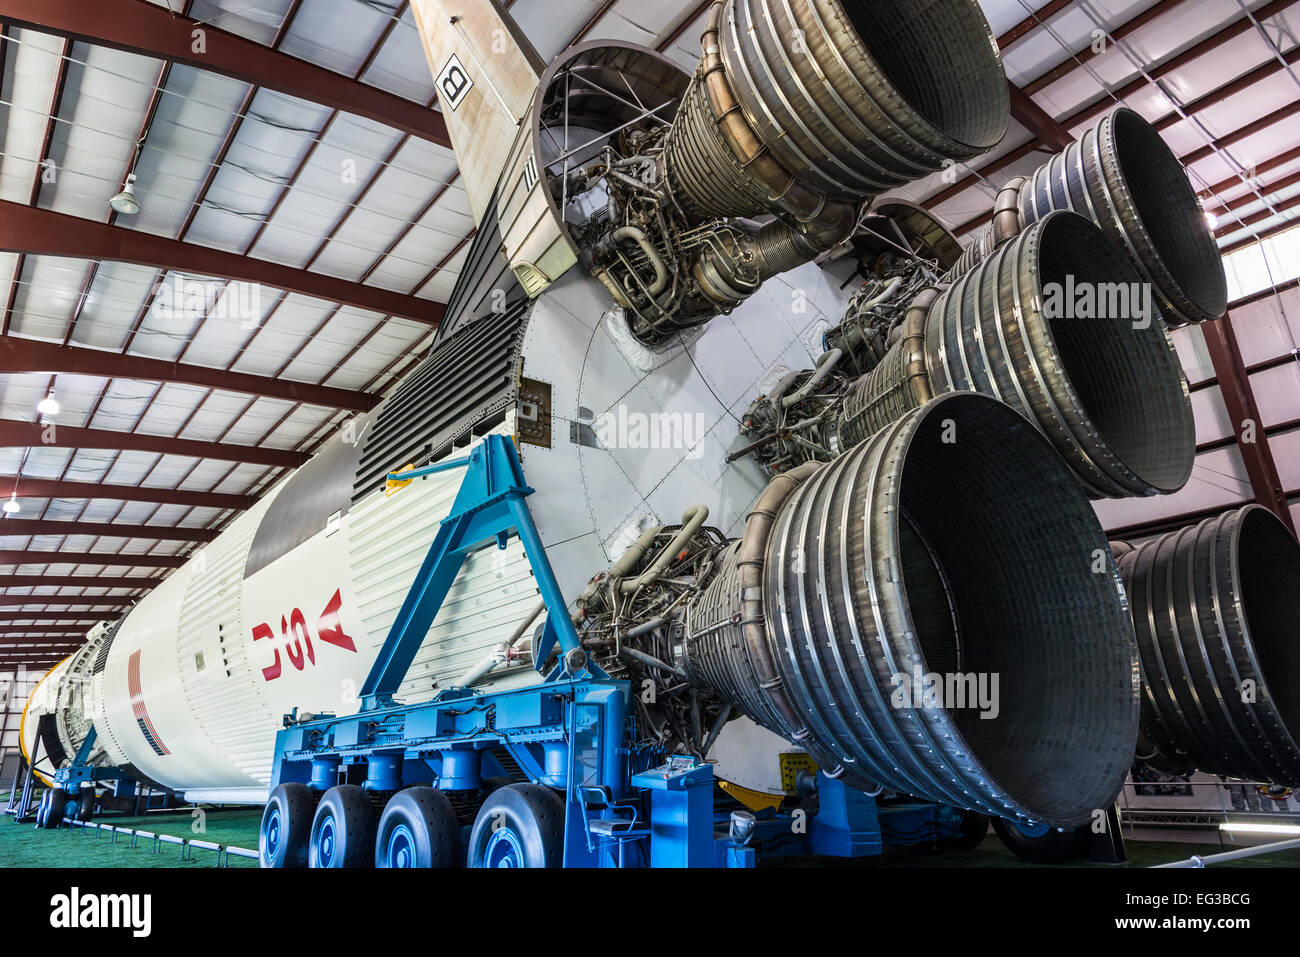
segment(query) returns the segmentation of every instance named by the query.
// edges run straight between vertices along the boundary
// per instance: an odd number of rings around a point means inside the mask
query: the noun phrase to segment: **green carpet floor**
[[[126,868],[215,867],[218,852],[196,848],[190,850],[190,859],[182,860],[180,845],[161,844],[158,853],[153,853],[152,842],[143,841],[136,847],[129,847],[130,835],[118,834],[115,844],[108,834],[91,829],[61,827],[55,830],[39,830],[32,823],[16,824],[7,816],[0,820],[0,867],[121,867]],[[136,828],[158,833],[251,849],[257,849],[261,809],[208,810],[201,833],[193,830],[195,820],[189,811],[153,813],[139,818],[108,815],[98,819],[116,826]],[[257,867],[257,861],[231,856],[229,867]]]
[[[159,853],[153,853],[150,842],[131,848],[128,835],[118,835],[117,843],[93,830],[72,829],[40,830],[29,823],[15,825],[8,816],[0,820],[0,867],[128,867],[132,868],[215,867],[217,852],[193,848],[190,860],[182,860],[180,847],[163,844]],[[763,866],[787,867],[810,866],[873,868],[879,867],[942,868],[1005,868],[1030,866],[1006,849],[991,833],[975,851],[956,853],[935,853],[919,848],[892,850],[882,857],[847,860],[796,857],[768,860]],[[143,818],[102,817],[116,825],[256,850],[260,809],[208,810],[202,834],[192,830],[194,820],[190,811],[152,813]],[[1130,868],[1140,868],[1220,852],[1226,848],[1182,843],[1129,840],[1127,846]],[[1213,866],[1217,867],[1300,867],[1300,849]],[[231,856],[230,867],[257,867],[256,861]],[[1062,866],[1079,867],[1104,866],[1077,862]],[[8,800],[0,793],[0,806]]]

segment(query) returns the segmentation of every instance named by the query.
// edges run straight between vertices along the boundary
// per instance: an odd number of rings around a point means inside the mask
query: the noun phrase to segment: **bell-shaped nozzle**
[[[898,342],[846,398],[840,435],[842,447],[849,447],[933,396],[954,390],[977,391],[1000,398],[1039,425],[1095,498],[1165,494],[1182,488],[1190,476],[1195,452],[1194,426],[1187,381],[1150,289],[1119,247],[1085,217],[1064,211],[1051,213],[997,250],[989,259],[943,290],[929,290],[912,306]]]
[[[1002,63],[988,23],[975,0],[873,0],[869,3],[832,0],[728,0],[714,4],[703,40],[704,56],[668,139],[666,165],[676,200],[699,220],[773,212],[801,224],[809,243],[825,249],[844,238],[855,222],[854,208],[866,199],[982,153],[1000,142],[1009,124],[1009,95]]]
[[[957,277],[988,256],[1018,226],[1024,228],[1059,210],[1073,210],[1089,217],[1126,252],[1133,264],[1154,287],[1165,323],[1173,327],[1215,319],[1226,313],[1228,290],[1222,259],[1202,206],[1184,166],[1152,125],[1131,109],[1120,106],[1026,179],[1015,180],[1000,194],[993,222],[974,239],[953,275]]]
[[[713,690],[755,720],[807,749],[825,772],[863,790],[885,789],[1015,820],[1063,827],[1077,825],[1114,800],[1131,762],[1138,724],[1138,669],[1129,612],[1106,538],[1086,496],[1052,446],[1025,418],[998,400],[971,393],[955,393],[929,402],[826,466],[809,464],[777,478],[755,506],[742,540],[723,554],[723,568],[687,616],[684,667],[694,681]]]
[[[1262,506],[1250,505],[1130,548],[1117,548],[1119,565],[1131,603],[1142,669],[1142,731],[1159,752],[1159,763],[1186,771],[1197,769],[1217,775],[1293,787],[1300,786],[1300,544],[1281,521]]]

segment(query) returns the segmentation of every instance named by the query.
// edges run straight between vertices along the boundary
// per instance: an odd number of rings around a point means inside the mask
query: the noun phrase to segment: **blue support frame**
[[[686,866],[754,866],[756,850],[714,831],[727,828],[728,814],[715,809],[713,767],[689,757],[672,756],[662,766],[631,774],[635,736],[629,682],[613,680],[586,658],[525,500],[531,494],[512,440],[491,434],[465,457],[388,476],[390,481],[405,482],[457,469],[466,470],[451,511],[443,520],[363,686],[361,710],[351,716],[318,715],[304,722],[289,714],[277,738],[271,785],[298,780],[320,791],[345,778],[380,792],[423,783],[453,791],[474,790],[490,768],[504,769],[564,792],[563,864],[569,867]],[[497,692],[448,687],[430,702],[401,706],[393,698],[470,552],[491,543],[504,549],[513,536],[521,540],[547,611],[545,627],[533,650],[538,672],[556,650],[559,663],[536,685]],[[915,842],[912,835],[939,834],[949,825],[933,805],[918,804],[907,811],[879,809],[874,799],[822,777],[819,809],[801,841],[789,841],[801,821],[798,812],[768,815],[759,831],[775,838],[782,851],[850,856],[880,853],[891,830],[901,843]],[[599,808],[586,800],[591,791],[602,797]]]
[[[498,549],[505,549],[511,537],[520,537],[548,612],[544,632],[533,653],[539,669],[558,643],[562,662],[547,680],[554,680],[566,674],[565,656],[582,649],[525,500],[534,490],[526,484],[513,441],[500,435],[490,435],[466,457],[407,472],[390,474],[389,481],[407,481],[463,467],[466,473],[450,513],[445,517],[361,690],[362,711],[373,711],[392,704],[392,699],[470,551],[495,538]],[[605,676],[582,658],[585,664],[574,672],[575,677]]]

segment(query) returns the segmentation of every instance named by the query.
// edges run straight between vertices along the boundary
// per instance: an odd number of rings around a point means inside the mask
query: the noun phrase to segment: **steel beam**
[[[194,67],[366,118],[451,149],[451,143],[441,114],[391,93],[237,35],[142,0],[96,0],[92,12],[83,0],[5,0],[0,16],[10,24],[89,43]]]
[[[126,378],[160,382],[176,382],[208,388],[354,411],[369,411],[379,403],[381,397],[362,392],[228,371],[220,369],[123,354],[82,347],[65,346],[29,339],[7,336],[0,338],[0,369],[7,373],[18,372],[68,373],[109,378]]]
[[[20,607],[28,605],[58,606],[62,607],[73,606],[92,606],[96,608],[110,608],[119,609],[129,607],[135,600],[117,596],[30,596],[0,595],[0,607]],[[39,613],[34,611],[30,614]]]
[[[1247,32],[1255,29],[1252,17],[1262,23],[1292,6],[1297,0],[1275,0],[1251,12],[1251,16],[1243,15],[1232,23],[1180,53],[1152,66],[1146,73],[1154,80],[1160,80],[1203,56],[1214,52],[1231,40]],[[1064,123],[1067,127],[1072,128],[1096,118],[1111,108],[1116,99],[1123,101],[1145,89],[1149,83],[1146,76],[1140,75],[1114,91],[1105,93],[1069,117]]]
[[[0,201],[0,251],[95,260],[112,260],[172,270],[191,275],[232,280],[300,294],[328,302],[336,302],[384,315],[396,316],[436,327],[446,310],[445,304],[251,257],[8,201]]]
[[[24,612],[6,611],[0,613],[0,623],[11,624],[15,622],[24,622],[37,625],[52,625],[79,626],[84,625],[88,628],[105,619],[101,616],[79,612],[64,614],[58,614],[51,612]],[[114,612],[105,612],[105,614],[114,614]]]
[[[1011,115],[1038,140],[1057,151],[1063,150],[1073,142],[1073,138],[1068,131],[1036,103],[1031,96],[1008,80],[1011,97]]]
[[[1166,534],[1198,523],[1250,503],[1244,500],[1236,503],[1213,506],[1203,509],[1174,516],[1120,527],[1106,530],[1111,541],[1122,541]]]
[[[1042,143],[1032,139],[1004,156],[990,161],[952,185],[923,200],[924,204],[931,209],[976,185],[982,177],[986,178],[1038,150],[1047,151]],[[1252,27],[1250,19],[1242,18],[1183,52],[1157,65],[1148,71],[1153,80],[1159,80],[1196,59],[1211,52]],[[1282,68],[1274,59],[1268,64],[1213,91],[1186,106],[1185,111],[1192,115],[1216,104],[1241,89],[1239,85],[1262,70],[1271,76]],[[1109,92],[1064,120],[1061,125],[1071,130],[1098,117],[1115,103]],[[1297,0],[1277,0],[1253,12],[1261,20],[1270,18],[1294,4]],[[1146,83],[1145,77],[1138,77],[1115,94],[1121,99],[1138,92]],[[1172,110],[1156,122],[1157,129],[1163,130],[1183,119],[1176,110]],[[1211,189],[1215,192],[1233,183],[1240,183],[1239,178],[1235,177]],[[1267,164],[1261,164],[1258,171],[1265,172]]]
[[[26,520],[19,518],[6,518],[0,525],[0,537],[49,535],[58,536],[87,535],[105,537],[194,542],[210,542],[217,536],[212,529],[153,525],[134,525],[94,522],[41,520]]]
[[[242,510],[251,507],[255,499],[250,496],[232,494],[134,486],[108,485],[99,483],[21,478],[0,475],[0,483],[7,489],[14,489],[18,498],[105,499]]]
[[[74,627],[49,627],[39,626],[35,627],[0,625],[0,636],[13,637],[25,636],[38,637],[47,636],[73,638],[84,638],[86,633],[89,629],[79,630]],[[0,642],[9,644],[13,642]]]
[[[84,429],[74,425],[43,425],[39,423],[21,423],[11,420],[0,420],[0,446],[7,446],[11,449],[26,449],[30,447],[51,446],[57,449],[109,449],[121,451],[156,452],[160,455],[182,455],[197,459],[219,459],[223,462],[240,462],[279,468],[297,468],[308,460],[304,453],[285,449],[231,445],[220,442],[201,442],[186,438],[172,438],[135,432],[114,432],[108,429]]]
[[[999,49],[1004,51],[1013,44],[1036,29],[1058,13],[1071,6],[1075,0],[1052,0],[1042,8],[1019,22],[1008,31],[997,38]]]
[[[143,555],[91,552],[0,550],[0,565],[13,564],[17,565],[36,564],[40,565],[59,564],[178,568],[186,562],[186,556],[170,555]],[[94,580],[86,582],[88,587],[94,587]]]
[[[1295,536],[1296,530],[1264,426],[1241,354],[1229,312],[1218,321],[1202,323],[1200,327],[1209,352],[1256,500],[1276,514]],[[1251,441],[1246,441],[1242,434],[1251,426]]]
[[[307,458],[303,453],[267,447],[252,447],[167,437],[131,432],[123,432],[67,426],[0,420],[0,447],[35,447],[46,446],[64,448],[135,451],[246,463],[273,467],[294,468],[303,465]]]
[[[156,578],[121,576],[123,577],[102,576],[42,575],[0,575],[0,588],[41,587],[71,587],[117,589],[125,588],[134,589],[149,589],[161,584],[162,579]]]

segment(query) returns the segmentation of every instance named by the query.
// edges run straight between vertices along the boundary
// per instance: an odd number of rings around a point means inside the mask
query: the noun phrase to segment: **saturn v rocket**
[[[348,714],[458,486],[455,472],[390,482],[390,474],[455,456],[490,432],[513,438],[531,487],[530,509],[584,642],[611,675],[673,675],[677,690],[638,722],[666,747],[709,757],[721,779],[756,791],[781,791],[776,754],[799,750],[861,789],[885,788],[1014,818],[1074,825],[1114,798],[1135,751],[1140,667],[1124,586],[1087,496],[1168,493],[1187,481],[1193,449],[1187,389],[1163,320],[1178,321],[1178,275],[1158,287],[1160,316],[1144,325],[1116,316],[1084,329],[1043,314],[1043,283],[1077,269],[1095,281],[1140,282],[1142,222],[1159,243],[1194,245],[1206,237],[1183,230],[1185,194],[1148,201],[1151,182],[1125,182],[1111,154],[1083,155],[1019,206],[1000,204],[999,233],[966,255],[944,229],[908,204],[875,202],[882,193],[992,149],[1009,126],[1008,88],[994,39],[976,1],[725,0],[712,6],[693,74],[643,47],[601,41],[572,48],[545,65],[494,0],[414,0],[413,5],[478,231],[432,351],[373,412],[354,418],[310,462],[285,478],[118,621],[96,627],[84,648],[47,675],[28,704],[24,746],[31,755],[36,713],[54,712],[64,759],[96,728],[91,759],[199,801],[264,802],[276,735],[287,712]],[[541,610],[529,566],[518,544],[471,555],[418,652],[397,697],[418,702],[454,686],[506,688],[537,681],[527,638]],[[1000,716],[886,705],[893,676],[915,670],[1000,674]],[[1085,216],[1067,192],[1102,177],[1130,218],[1119,224]],[[666,576],[652,543],[700,558],[691,579]],[[851,304],[841,290],[860,269],[869,279]],[[1148,145],[1124,122],[1124,155]],[[1198,309],[1214,311],[1215,289],[1196,288]]]

